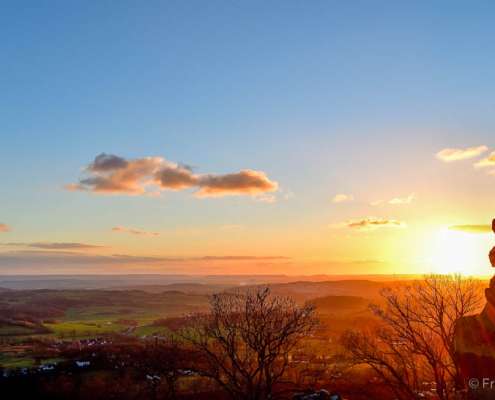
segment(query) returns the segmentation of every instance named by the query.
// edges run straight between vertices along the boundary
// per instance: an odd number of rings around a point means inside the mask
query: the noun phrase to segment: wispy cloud
[[[155,263],[161,263],[169,261],[177,261],[174,259],[163,257],[152,257],[142,256],[122,255],[118,254],[106,256],[102,255],[68,251],[60,251],[56,250],[52,251],[34,250],[23,250],[19,251],[0,252],[0,265],[30,265],[35,266],[39,264],[48,266],[55,265],[89,265],[93,264],[102,265],[113,265],[142,263],[146,264]]]
[[[415,193],[411,193],[411,194],[405,197],[399,197],[393,198],[389,200],[380,200],[370,203],[371,206],[378,206],[386,204],[395,205],[407,205],[413,203],[413,202],[416,198],[416,194]]]
[[[112,228],[112,231],[115,232],[128,233],[133,235],[148,236],[159,236],[160,234],[159,232],[145,231],[140,229],[124,227],[122,226],[116,226]]]
[[[123,254],[103,255],[79,252],[56,250],[51,251],[37,250],[21,250],[15,251],[0,252],[0,271],[41,270],[38,268],[47,268],[51,270],[64,271],[68,272],[72,270],[85,271],[96,271],[106,268],[114,267],[123,270],[133,269],[140,270],[158,269],[163,268],[179,270],[186,267],[197,268],[203,264],[210,266],[216,263],[224,265],[235,262],[244,263],[249,263],[258,261],[287,262],[290,258],[282,256],[255,256],[247,255],[217,256],[213,255],[194,257],[172,257],[131,255]]]
[[[436,158],[444,162],[450,162],[468,159],[476,157],[482,154],[488,150],[488,147],[484,145],[479,146],[466,148],[446,148],[436,153]]]
[[[366,218],[350,220],[340,224],[334,225],[334,227],[345,227],[358,230],[374,230],[384,228],[403,228],[408,227],[406,223],[394,219],[390,219],[373,217],[366,217]]]
[[[6,225],[8,224],[0,223],[0,232],[9,232],[11,230],[10,226]]]
[[[275,203],[277,202],[277,198],[275,195],[271,194],[264,194],[256,196],[254,198],[255,201],[265,203],[271,203],[269,204]]]
[[[492,231],[492,226],[490,225],[454,225],[449,227],[449,230],[465,232],[467,233],[480,234],[491,233]]]
[[[350,194],[345,194],[341,193],[335,195],[332,200],[333,203],[339,203],[350,202],[354,200],[354,196]]]
[[[12,242],[10,243],[3,243],[3,245],[13,247],[24,247],[41,249],[48,250],[80,250],[101,249],[107,246],[88,244],[84,243],[66,242],[31,242],[27,243],[21,242]]]
[[[196,260],[211,261],[241,261],[262,260],[289,260],[291,257],[279,256],[255,256],[241,255],[239,256],[207,256],[196,258]]]
[[[388,203],[392,205],[398,205],[411,204],[416,198],[416,197],[415,193],[412,193],[406,197],[399,197],[391,199]]]
[[[495,152],[493,152],[487,157],[482,159],[474,164],[475,169],[476,168],[480,168],[493,167],[495,166]]]
[[[195,195],[200,198],[207,197],[220,197],[230,195],[246,195],[255,196],[276,191],[278,187],[278,183],[269,179],[265,172],[248,169],[226,174],[197,174],[187,165],[169,161],[161,157],[147,157],[128,160],[122,157],[101,152],[84,170],[85,175],[79,181],[65,186],[66,190],[77,191],[86,191],[98,194],[143,195],[155,195],[164,190],[171,190],[176,191],[193,188],[197,189]]]

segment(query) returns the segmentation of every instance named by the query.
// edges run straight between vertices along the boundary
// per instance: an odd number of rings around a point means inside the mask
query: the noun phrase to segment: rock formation
[[[495,276],[491,279],[489,287],[485,290],[486,304],[484,308],[480,314],[463,318],[458,321],[456,329],[456,352],[460,365],[462,375],[469,389],[469,399],[495,399]],[[492,266],[495,267],[495,247],[489,252],[489,258]],[[492,228],[495,234],[495,218],[492,223]]]

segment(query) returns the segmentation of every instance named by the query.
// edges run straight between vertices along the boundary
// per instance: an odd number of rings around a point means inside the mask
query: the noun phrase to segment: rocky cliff
[[[460,366],[462,375],[466,382],[469,389],[469,399],[495,399],[495,277],[493,277],[490,282],[489,288],[485,289],[486,304],[483,310],[480,314],[463,318],[458,321],[456,329],[456,352]],[[492,266],[495,267],[495,247],[489,252],[489,258]],[[492,223],[492,228],[495,234],[495,219]]]

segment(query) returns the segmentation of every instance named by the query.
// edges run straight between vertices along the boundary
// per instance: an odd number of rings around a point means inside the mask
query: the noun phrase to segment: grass
[[[0,356],[0,366],[8,369],[27,368],[31,368],[35,366],[35,360],[31,357],[23,353],[18,355],[7,355],[5,354]],[[65,360],[62,358],[52,357],[54,358],[49,358],[40,360],[40,364],[56,364]]]
[[[152,294],[136,290],[124,291],[107,291],[62,290],[58,291],[25,291],[3,294],[0,298],[0,307],[14,308],[19,307],[23,313],[32,311],[38,316],[45,306],[47,310],[47,322],[42,324],[52,333],[41,333],[28,327],[9,325],[0,325],[0,337],[9,339],[9,343],[17,343],[30,338],[47,339],[52,338],[79,339],[111,333],[127,333],[137,336],[146,336],[166,331],[162,328],[151,326],[154,320],[170,317],[176,317],[199,310],[206,305],[207,297],[200,295],[190,295],[178,292],[168,292]],[[57,315],[53,310],[58,308],[63,311]],[[129,326],[136,326],[133,330],[129,332]]]
[[[58,337],[79,338],[100,335],[107,333],[118,332],[123,331],[127,327],[110,321],[105,322],[99,321],[71,321],[69,322],[62,322],[51,324],[45,324],[48,328],[52,330],[54,335]]]
[[[110,333],[123,332],[127,330],[130,325],[121,323],[118,321],[127,320],[136,322],[137,326],[132,334],[137,336],[150,335],[156,332],[164,332],[165,328],[149,325],[156,319],[164,314],[157,312],[153,313],[140,309],[127,309],[123,310],[122,307],[90,307],[85,309],[79,308],[73,308],[68,310],[64,318],[59,322],[44,325],[53,331],[53,335],[57,337],[76,338],[81,338]]]
[[[143,326],[139,326],[134,330],[133,335],[138,337],[145,336],[150,336],[154,334],[162,334],[162,335],[169,331],[168,330],[168,329],[164,327],[148,325],[141,325]]]
[[[139,291],[98,291],[62,290],[60,291],[24,291],[4,294],[0,296],[0,308],[19,309],[19,320],[24,322],[24,315],[31,313],[40,321],[47,320],[42,324],[52,333],[39,333],[29,327],[12,325],[0,325],[0,337],[5,340],[9,347],[29,342],[33,339],[60,339],[67,340],[91,338],[113,333],[124,333],[137,337],[148,336],[167,333],[167,327],[153,326],[153,321],[164,318],[181,316],[187,313],[197,311],[206,305],[206,296],[188,295],[178,292],[152,294]],[[0,365],[8,369],[33,367],[35,363],[31,349],[14,353],[0,352]],[[52,363],[60,361],[59,359],[48,359],[40,362],[45,363]],[[42,313],[46,308],[46,316]]]
[[[139,323],[148,323],[162,316],[164,312],[158,311],[151,312],[145,309],[134,307],[109,306],[107,307],[97,307],[75,308],[71,308],[66,311],[63,321],[69,322],[74,321],[86,321],[90,322],[107,321],[116,321],[121,319],[137,321]]]
[[[19,356],[13,356],[3,354],[5,355],[0,355],[0,366],[11,369],[20,368],[29,368],[34,366],[34,361],[32,358],[24,356],[25,355]]]
[[[26,335],[33,334],[34,330],[27,327],[11,325],[2,325],[4,326],[0,326],[0,336],[11,336]]]

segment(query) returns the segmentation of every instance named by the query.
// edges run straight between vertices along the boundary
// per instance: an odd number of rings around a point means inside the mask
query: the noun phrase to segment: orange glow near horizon
[[[472,234],[464,232],[453,231],[445,228],[435,233],[433,242],[427,260],[431,267],[433,273],[448,274],[453,273],[472,276],[485,275],[489,272],[487,269],[488,261],[487,257],[490,246],[491,236],[484,234]]]

